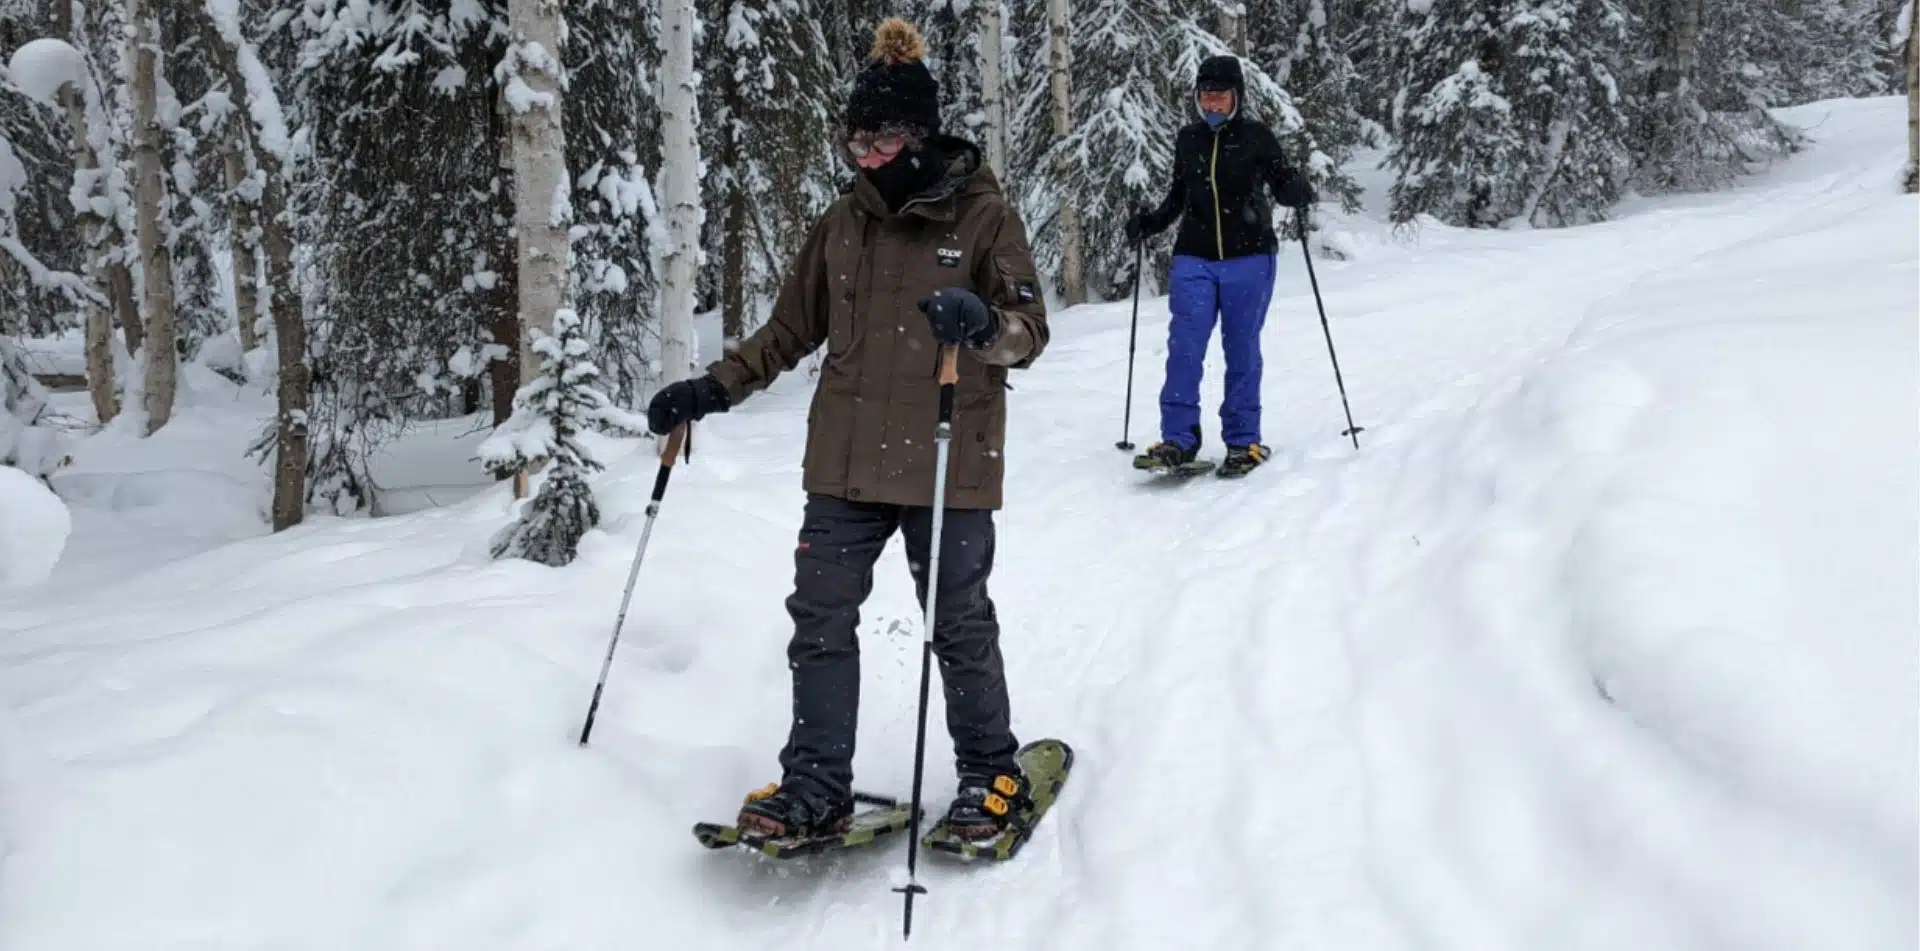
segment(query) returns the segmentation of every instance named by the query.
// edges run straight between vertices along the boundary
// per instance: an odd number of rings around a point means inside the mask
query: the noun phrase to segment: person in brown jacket
[[[750,795],[737,821],[743,830],[770,836],[827,834],[845,828],[853,811],[852,770],[860,681],[856,629],[878,557],[896,529],[904,538],[908,565],[924,610],[930,552],[941,351],[951,344],[959,353],[933,643],[939,664],[960,789],[947,814],[958,835],[996,836],[1028,791],[1017,764],[995,607],[987,592],[996,545],[993,514],[1002,504],[1008,372],[1030,366],[1049,341],[1049,330],[1026,230],[976,145],[942,132],[937,83],[923,62],[924,42],[913,26],[894,18],[879,25],[870,61],[857,76],[838,140],[855,180],[811,229],[778,294],[769,321],[700,377],[664,387],[649,404],[649,427],[658,434],[735,406],[824,345],[826,353],[809,411],[803,482],[807,497],[795,558],[795,588],[785,603],[796,627],[787,651],[792,672],[793,717],[778,785]],[[1007,798],[991,793],[997,778],[1011,778],[1020,792]]]

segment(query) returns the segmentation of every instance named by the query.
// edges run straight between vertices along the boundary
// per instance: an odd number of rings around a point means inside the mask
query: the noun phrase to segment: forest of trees
[[[717,313],[729,341],[760,323],[791,252],[846,180],[830,141],[851,78],[883,16],[907,16],[925,32],[953,131],[979,142],[1023,213],[1053,299],[1067,304],[1127,295],[1136,277],[1124,219],[1165,187],[1175,129],[1194,118],[1190,81],[1201,58],[1228,51],[1245,59],[1251,110],[1275,128],[1329,208],[1357,209],[1353,162],[1364,149],[1392,172],[1391,219],[1470,227],[1563,226],[1604,218],[1623,195],[1716,189],[1802,144],[1767,108],[1826,98],[1901,93],[1909,88],[1910,0],[825,0],[0,0],[0,135],[0,464],[17,464],[43,400],[4,340],[67,331],[84,335],[88,385],[97,420],[155,433],[171,420],[181,364],[194,361],[277,396],[255,449],[275,482],[274,525],[286,528],[307,513],[378,511],[368,458],[415,423],[476,414],[503,428],[485,463],[504,479],[554,461],[556,491],[586,493],[571,425],[621,426],[625,408],[715,357],[693,348],[693,316]],[[576,522],[598,517],[578,496],[543,503]],[[542,372],[570,359],[582,373]]]

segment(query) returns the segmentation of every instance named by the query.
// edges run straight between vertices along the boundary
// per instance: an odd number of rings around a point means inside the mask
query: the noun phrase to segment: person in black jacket
[[[1239,59],[1219,55],[1203,61],[1196,76],[1196,101],[1203,118],[1186,126],[1177,134],[1172,185],[1158,208],[1137,212],[1126,224],[1130,242],[1164,231],[1177,216],[1180,220],[1169,281],[1171,318],[1165,380],[1161,394],[1161,440],[1134,461],[1139,468],[1162,469],[1194,461],[1201,443],[1199,392],[1205,354],[1218,316],[1226,365],[1224,400],[1220,412],[1227,455],[1218,472],[1227,476],[1244,475],[1270,456],[1260,432],[1262,355],[1259,341],[1274,282],[1277,244],[1267,192],[1289,207],[1303,209],[1314,201],[1313,189],[1289,164],[1270,127],[1244,114],[1244,83]]]

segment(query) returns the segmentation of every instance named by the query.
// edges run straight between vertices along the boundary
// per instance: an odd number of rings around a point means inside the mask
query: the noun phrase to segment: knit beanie
[[[847,128],[857,131],[877,131],[886,126],[913,127],[930,137],[941,132],[939,86],[923,61],[926,49],[923,37],[913,25],[899,18],[888,18],[878,25],[867,65],[856,76],[845,116]]]

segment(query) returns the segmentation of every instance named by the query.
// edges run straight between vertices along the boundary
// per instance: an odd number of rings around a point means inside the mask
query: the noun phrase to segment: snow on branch
[[[222,39],[233,49],[247,86],[247,102],[250,114],[258,130],[260,143],[285,166],[292,165],[292,142],[272,77],[259,57],[254,45],[246,39],[240,25],[239,0],[206,0],[206,10]]]

